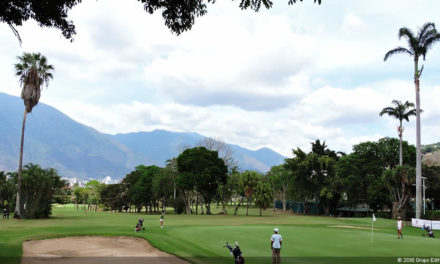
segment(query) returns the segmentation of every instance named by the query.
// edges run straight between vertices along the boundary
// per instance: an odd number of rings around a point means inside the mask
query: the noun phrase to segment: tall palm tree
[[[49,80],[53,78],[52,72],[55,68],[53,66],[47,63],[47,58],[39,53],[28,53],[24,52],[22,56],[18,56],[19,63],[15,64],[15,68],[16,74],[19,78],[19,82],[22,87],[21,97],[24,101],[25,109],[23,118],[20,151],[19,164],[17,182],[17,190],[15,214],[14,218],[22,218],[20,196],[22,180],[22,169],[24,136],[27,113],[31,113],[34,106],[38,104],[41,92],[41,88],[45,83],[48,87]]]
[[[401,28],[400,29],[398,34],[399,38],[405,37],[408,42],[408,48],[398,47],[389,51],[385,54],[384,61],[386,61],[390,56],[401,53],[405,53],[413,57],[414,63],[414,79],[416,98],[416,149],[416,218],[421,218],[421,207],[422,203],[421,198],[421,179],[422,175],[421,166],[421,144],[420,121],[420,98],[419,94],[420,84],[419,80],[423,70],[423,65],[419,71],[419,58],[422,57],[425,61],[426,54],[429,49],[436,42],[440,40],[440,35],[437,31],[434,23],[428,22],[422,26],[417,35],[416,35],[409,29],[405,27]]]
[[[396,100],[391,101],[396,106],[394,107],[389,107],[383,108],[381,112],[380,111],[380,116],[387,114],[390,116],[394,117],[400,121],[399,125],[397,129],[399,137],[400,142],[399,143],[399,165],[401,166],[403,165],[402,148],[402,136],[404,129],[402,125],[402,121],[404,120],[409,121],[409,117],[411,116],[415,116],[416,114],[416,109],[414,109],[414,104],[410,102],[406,101],[403,105],[400,101]]]

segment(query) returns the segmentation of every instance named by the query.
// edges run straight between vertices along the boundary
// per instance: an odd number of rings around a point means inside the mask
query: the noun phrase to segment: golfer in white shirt
[[[278,228],[274,228],[274,233],[271,237],[271,241],[272,257],[272,262],[273,264],[277,264],[281,263],[280,252],[282,244],[282,236],[279,234],[277,233],[279,232]]]
[[[403,240],[402,229],[402,221],[400,215],[397,220],[397,227],[398,239],[402,238]]]

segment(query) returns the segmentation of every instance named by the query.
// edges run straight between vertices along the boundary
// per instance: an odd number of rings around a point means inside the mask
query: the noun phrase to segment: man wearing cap
[[[279,234],[277,233],[279,232],[278,228],[274,228],[274,233],[271,237],[271,241],[272,257],[272,262],[273,264],[277,264],[281,263],[280,253],[282,242],[282,236]]]
[[[402,221],[400,215],[397,220],[397,227],[398,239],[402,238],[403,240],[402,231]]]

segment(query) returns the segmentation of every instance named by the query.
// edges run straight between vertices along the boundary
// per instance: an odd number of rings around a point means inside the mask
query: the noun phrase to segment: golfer
[[[160,228],[163,229],[164,219],[164,212],[162,212],[162,214],[160,218]]]
[[[280,252],[282,244],[282,236],[279,234],[277,233],[279,232],[278,228],[274,228],[274,233],[271,237],[271,241],[272,257],[272,262],[273,264],[277,264],[281,263]]]
[[[403,240],[402,229],[402,221],[400,215],[397,220],[397,227],[398,239],[402,238]]]

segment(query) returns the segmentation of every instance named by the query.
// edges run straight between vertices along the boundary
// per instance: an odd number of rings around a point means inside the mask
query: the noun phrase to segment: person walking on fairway
[[[282,236],[279,234],[277,233],[279,232],[278,228],[274,228],[274,233],[271,237],[271,241],[272,257],[272,262],[273,264],[277,264],[281,263],[280,252],[282,244]]]
[[[164,212],[162,212],[162,214],[160,218],[160,228],[163,229],[164,219]]]
[[[403,240],[402,229],[402,221],[400,215],[397,220],[397,227],[398,239],[402,238]]]

